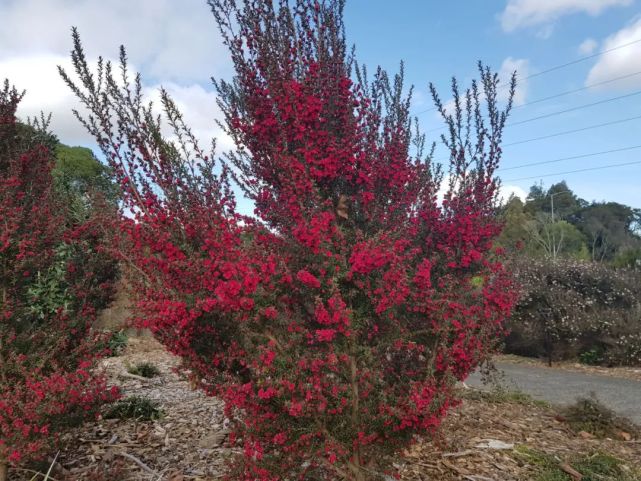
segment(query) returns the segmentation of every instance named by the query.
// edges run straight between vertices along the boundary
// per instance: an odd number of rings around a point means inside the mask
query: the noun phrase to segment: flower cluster
[[[491,245],[500,228],[494,216],[496,184],[493,177],[500,157],[499,144],[507,113],[496,106],[497,77],[481,67],[481,84],[474,83],[468,96],[455,91],[459,115],[449,116],[435,93],[436,104],[450,127],[451,184],[442,206],[436,199],[443,177],[424,150],[424,138],[415,136],[401,74],[392,81],[380,70],[371,81],[359,70],[356,83],[351,78],[352,62],[343,36],[342,1],[300,0],[291,10],[288,3],[209,1],[236,66],[234,82],[216,82],[229,135],[239,147],[220,166],[201,150],[170,98],[162,93],[163,108],[177,144],[164,140],[158,118],[140,102],[139,85],[125,85],[126,91],[102,90],[102,85],[119,85],[112,78],[94,82],[76,32],[73,57],[80,82],[64,74],[65,81],[96,117],[86,122],[119,177],[128,214],[121,219],[115,254],[129,266],[138,296],[138,317],[172,352],[181,356],[196,385],[223,399],[234,430],[230,440],[242,446],[242,454],[230,464],[230,478],[242,480],[315,479],[365,480],[373,472],[392,474],[392,459],[419,435],[432,432],[456,401],[453,387],[479,364],[494,346],[513,302],[508,278]],[[231,178],[255,205],[255,217],[241,216],[236,210]],[[476,139],[458,137],[457,122],[477,123]],[[482,102],[487,102],[489,115],[481,113]]]

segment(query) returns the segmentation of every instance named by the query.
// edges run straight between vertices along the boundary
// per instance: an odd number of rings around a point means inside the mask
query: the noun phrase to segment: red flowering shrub
[[[106,388],[103,379],[90,373],[100,344],[90,329],[94,314],[92,304],[95,288],[92,275],[87,268],[92,264],[80,262],[89,236],[78,227],[74,230],[66,228],[62,208],[52,190],[51,170],[53,166],[51,151],[39,142],[37,136],[28,136],[15,119],[16,108],[22,96],[5,81],[4,89],[0,91],[0,344],[0,480],[6,476],[7,464],[37,457],[48,444],[56,438],[56,431],[71,418],[81,419],[94,412],[96,404],[113,396]]]
[[[497,108],[497,77],[481,67],[481,79],[462,98],[455,83],[455,111],[448,115],[434,91],[435,101],[450,131],[443,139],[451,152],[450,185],[442,206],[436,200],[443,175],[424,151],[424,137],[414,132],[400,74],[392,81],[380,69],[370,81],[358,68],[352,81],[353,59],[347,55],[342,22],[342,2],[301,0],[295,4],[258,0],[237,5],[233,0],[210,0],[211,5],[237,69],[233,83],[216,82],[227,131],[239,147],[220,166],[200,149],[168,95],[162,91],[163,108],[172,133],[169,141],[151,107],[142,103],[140,79],[129,83],[124,49],[121,53],[122,77],[114,79],[111,65],[100,64],[96,74],[90,71],[76,32],[72,56],[79,83],[62,70],[64,79],[93,115],[82,120],[108,157],[119,179],[128,212],[120,224],[119,257],[130,266],[137,292],[139,317],[171,351],[181,356],[194,381],[210,394],[222,397],[233,426],[232,441],[243,446],[243,455],[233,461],[229,477],[244,480],[315,479],[363,480],[391,471],[391,459],[419,435],[433,432],[455,401],[453,387],[479,364],[493,347],[513,301],[506,276],[491,247],[500,229],[493,212],[497,184],[493,178],[501,153],[499,146],[507,112]],[[236,210],[231,178],[254,203],[256,217],[242,217]]]

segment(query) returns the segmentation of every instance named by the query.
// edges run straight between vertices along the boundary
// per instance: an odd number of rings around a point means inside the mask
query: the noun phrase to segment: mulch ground
[[[125,355],[104,360],[105,368],[112,381],[120,386],[125,396],[136,395],[147,397],[158,402],[165,414],[160,420],[145,422],[130,420],[101,420],[83,425],[64,435],[62,446],[53,475],[56,481],[122,481],[129,480],[182,481],[193,480],[206,481],[222,479],[226,459],[234,455],[234,450],[227,442],[227,431],[220,401],[193,390],[188,383],[173,371],[179,362],[151,339],[133,339]],[[528,448],[554,455],[562,462],[579,453],[605,452],[619,458],[631,467],[639,468],[641,461],[641,442],[634,439],[627,441],[616,439],[587,439],[573,432],[549,407],[509,402],[493,402],[467,395],[462,404],[449,415],[440,434],[434,440],[416,443],[399,463],[402,480],[411,481],[439,480],[492,481],[517,481],[534,479],[536,467],[515,454],[519,449]],[[152,362],[162,371],[159,377],[144,381],[127,376],[127,367],[142,361]],[[31,475],[25,475],[16,479],[31,479]]]

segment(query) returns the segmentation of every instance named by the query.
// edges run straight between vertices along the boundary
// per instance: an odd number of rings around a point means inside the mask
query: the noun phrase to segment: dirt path
[[[542,400],[555,404],[569,404],[575,401],[577,397],[586,397],[594,393],[601,402],[620,415],[624,416],[637,424],[641,424],[641,381],[596,374],[585,373],[500,361],[495,364],[504,375],[506,387],[516,389],[524,392],[536,399]],[[466,382],[469,386],[483,388],[480,376],[474,373]]]
[[[64,467],[64,478],[82,481],[112,481],[143,480],[184,481],[192,480],[209,481],[221,479],[226,459],[231,455],[231,449],[227,443],[227,432],[222,403],[217,399],[205,396],[201,391],[192,389],[189,383],[173,371],[180,361],[165,351],[151,338],[135,339],[125,355],[104,360],[104,365],[111,380],[120,386],[123,396],[141,396],[157,402],[163,413],[162,417],[156,421],[138,422],[132,420],[102,419],[93,423],[87,423],[80,428],[65,435],[65,446],[60,455],[60,466]],[[126,377],[127,367],[143,361],[150,362],[161,370],[161,376],[148,380],[139,380]]]

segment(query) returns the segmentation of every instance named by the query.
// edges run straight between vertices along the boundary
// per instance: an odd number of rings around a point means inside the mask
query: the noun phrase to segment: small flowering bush
[[[228,477],[240,480],[323,479],[366,480],[393,474],[392,459],[420,435],[431,433],[456,401],[453,388],[483,361],[495,344],[513,302],[509,281],[491,243],[501,229],[495,218],[496,170],[501,155],[500,142],[511,99],[503,111],[497,105],[497,76],[481,66],[481,81],[462,94],[454,81],[454,107],[447,112],[433,88],[435,102],[449,129],[443,140],[450,152],[449,187],[441,206],[436,197],[443,180],[409,114],[410,99],[404,95],[402,72],[392,79],[381,69],[370,79],[349,54],[343,35],[342,1],[253,1],[211,0],[211,6],[237,70],[233,82],[216,82],[226,132],[238,146],[218,164],[214,154],[202,150],[166,92],[160,92],[168,129],[142,99],[140,77],[131,80],[123,48],[119,75],[101,59],[95,72],[90,69],[76,31],[72,56],[77,78],[61,69],[61,75],[92,115],[78,115],[108,157],[123,191],[124,209],[115,254],[126,264],[136,288],[139,323],[148,327],[173,352],[181,356],[195,383],[208,393],[223,398],[233,427],[230,441],[242,447],[242,455],[232,460]],[[255,216],[239,215],[232,187],[234,183],[255,206]]]
[[[49,148],[24,136],[15,116],[16,109],[22,96],[6,82],[0,93],[0,345],[0,480],[6,476],[8,464],[37,458],[55,437],[60,427],[71,418],[81,419],[94,412],[98,403],[109,399],[115,394],[107,390],[103,379],[90,373],[100,345],[90,328],[94,315],[95,285],[89,269],[93,264],[80,262],[91,238],[80,227],[71,229],[66,226],[62,208],[53,192],[51,173],[53,159]]]
[[[545,356],[551,362],[552,358],[564,359],[577,357],[590,364],[623,365],[641,365],[641,279],[638,272],[612,268],[600,263],[563,260],[524,259],[509,262],[522,289],[521,296],[507,325],[510,331],[506,341],[507,352],[533,356]]]

